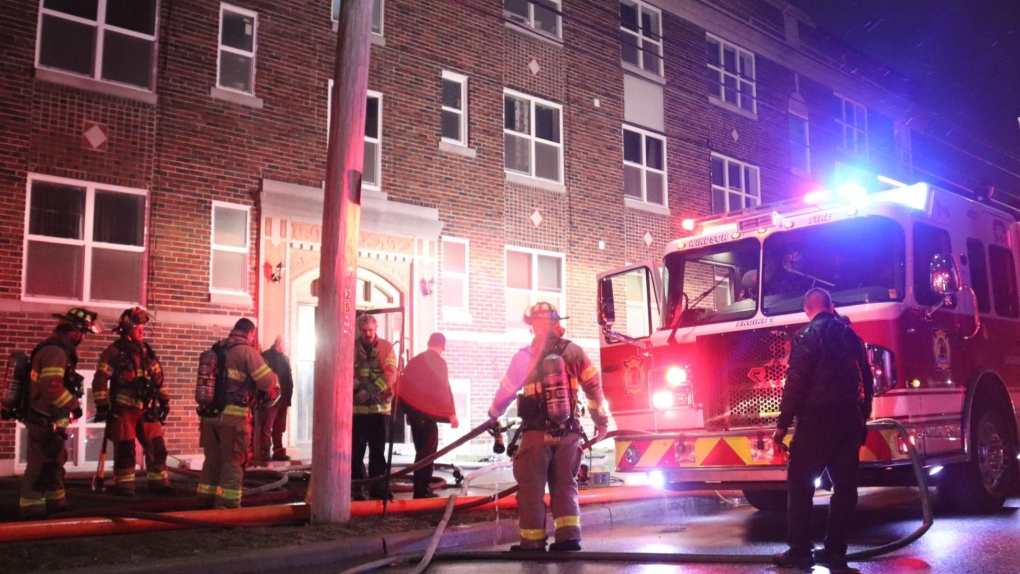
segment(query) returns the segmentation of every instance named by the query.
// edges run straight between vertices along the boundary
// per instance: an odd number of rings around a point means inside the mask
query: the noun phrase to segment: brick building
[[[530,303],[548,299],[570,315],[567,334],[597,357],[598,335],[594,319],[595,274],[602,269],[659,256],[665,243],[681,233],[680,219],[785,199],[828,182],[834,174],[930,181],[965,193],[987,180],[1013,190],[1001,153],[918,108],[896,73],[850,52],[818,31],[806,15],[779,0],[375,0],[358,281],[359,308],[405,308],[383,316],[381,333],[413,355],[435,329],[448,335],[448,359],[464,430],[480,423],[512,352],[530,339],[520,314]],[[54,324],[49,315],[79,304],[96,310],[109,327],[125,307],[141,304],[154,315],[147,334],[163,361],[175,403],[168,424],[168,448],[179,458],[198,453],[198,426],[191,399],[197,355],[242,316],[257,317],[264,345],[284,334],[298,378],[289,436],[291,450],[307,453],[311,434],[311,377],[329,100],[340,0],[233,0],[39,1],[1,0],[7,24],[0,40],[0,239],[0,350],[30,349]],[[89,468],[98,457],[102,428],[85,420],[74,423],[69,468]],[[13,422],[0,422],[0,476],[21,471],[25,447]],[[79,350],[87,383],[100,351],[113,336],[92,337]]]

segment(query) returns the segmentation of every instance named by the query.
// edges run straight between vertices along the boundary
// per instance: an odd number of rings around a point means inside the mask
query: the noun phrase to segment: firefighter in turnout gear
[[[243,317],[236,322],[227,339],[219,343],[223,349],[222,381],[216,383],[223,386],[225,403],[221,412],[212,417],[202,417],[200,427],[200,441],[205,457],[197,490],[200,500],[205,507],[226,508],[239,508],[241,503],[243,471],[251,439],[251,409],[257,398],[269,405],[280,397],[280,387],[277,377],[265,362],[257,346],[257,333],[254,323]]]
[[[519,486],[517,498],[520,515],[521,544],[510,547],[514,551],[545,551],[547,535],[544,493],[548,480],[556,540],[548,547],[552,551],[579,551],[581,536],[577,477],[582,457],[580,442],[582,433],[577,405],[578,390],[583,391],[588,401],[588,410],[596,426],[595,443],[606,436],[608,419],[599,372],[579,346],[564,338],[559,322],[562,318],[552,304],[541,302],[528,309],[524,319],[534,334],[533,343],[515,353],[488,412],[490,420],[500,417],[514,399],[518,397],[518,415],[522,420],[522,437],[520,445],[513,457],[513,472]]]
[[[53,314],[59,321],[51,337],[39,344],[32,352],[31,363],[29,406],[25,421],[28,439],[27,452],[27,465],[22,479],[20,493],[20,516],[24,519],[46,518],[47,514],[64,510],[67,506],[63,481],[66,458],[65,441],[67,437],[66,429],[72,418],[81,418],[82,377],[75,371],[78,358],[75,349],[89,332],[98,334],[102,329],[95,313],[83,308],[72,308],[65,315]]]
[[[357,318],[358,338],[355,343],[354,392],[351,475],[353,480],[365,479],[364,455],[367,448],[369,456],[368,478],[384,476],[386,469],[385,446],[387,442],[393,390],[397,377],[397,361],[392,344],[377,337],[377,321],[373,315],[363,314]],[[393,499],[382,480],[371,484],[367,496],[363,487],[352,487],[352,499],[365,501],[369,495],[376,499]]]
[[[121,336],[103,351],[99,359],[92,386],[96,409],[95,422],[107,422],[107,435],[114,445],[114,493],[122,496],[135,497],[136,439],[142,445],[145,455],[148,488],[153,492],[163,495],[171,495],[166,463],[167,453],[164,441],[163,423],[170,410],[170,399],[159,360],[149,344],[144,341],[144,326],[151,318],[140,306],[123,311],[115,331]]]

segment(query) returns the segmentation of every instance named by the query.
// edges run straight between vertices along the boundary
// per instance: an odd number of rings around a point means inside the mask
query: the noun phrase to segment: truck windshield
[[[749,238],[735,242],[725,243],[687,251],[677,251],[666,255],[664,262],[666,277],[667,327],[683,326],[739,320],[753,317],[757,311],[758,271],[761,245],[757,239]]]
[[[762,311],[766,316],[802,312],[804,292],[813,287],[820,287],[829,291],[836,306],[902,300],[905,293],[905,246],[904,233],[898,224],[887,218],[872,216],[839,221],[829,224],[800,228],[773,234],[765,239],[763,247]]]

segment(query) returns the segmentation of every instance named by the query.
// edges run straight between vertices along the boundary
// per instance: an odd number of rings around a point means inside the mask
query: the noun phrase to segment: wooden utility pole
[[[319,300],[317,318],[317,343],[314,377],[313,431],[311,485],[311,518],[313,523],[332,523],[350,520],[354,344],[357,333],[355,322],[356,283],[366,107],[373,0],[344,0],[341,4],[333,89],[330,95],[332,103],[323,213]]]

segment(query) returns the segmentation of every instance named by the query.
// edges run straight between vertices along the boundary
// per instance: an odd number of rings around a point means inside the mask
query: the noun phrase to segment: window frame
[[[760,166],[748,163],[718,153],[712,152],[710,162],[710,181],[711,185],[712,213],[727,213],[733,211],[737,211],[761,205],[761,195]],[[736,164],[740,166],[742,189],[738,190],[729,187],[729,164]],[[735,193],[745,198],[753,198],[757,201],[752,205],[742,206],[738,209],[731,209],[729,197],[730,193]],[[724,181],[721,186],[712,180],[712,173],[711,162],[717,159],[723,161],[723,169]],[[755,177],[755,187],[757,191],[757,196],[746,192],[747,186],[746,175],[748,170],[753,170]],[[717,190],[722,192],[725,199],[725,209],[721,211],[716,208],[715,197]]]
[[[626,4],[632,6],[636,9],[638,18],[638,30],[633,30],[624,26],[621,15],[620,31],[621,35],[621,61],[645,71],[661,77],[664,73],[662,26],[662,11],[641,0],[620,0],[621,6]],[[638,59],[637,63],[626,60],[622,51],[625,46],[623,39],[624,33],[631,36],[636,40],[633,44],[637,49]],[[647,11],[657,14],[658,30],[652,31],[650,35],[646,35],[643,25],[642,15]],[[656,70],[648,69],[645,65],[645,57],[648,53],[647,43],[651,43],[655,48],[654,54],[657,59]]]
[[[524,309],[515,310],[520,313],[519,318],[520,324],[513,324],[510,320],[510,309],[507,308],[505,328],[510,329],[525,329],[529,328],[523,322],[523,315],[526,309],[541,301],[551,302],[556,307],[561,316],[568,316],[565,307],[566,302],[567,278],[566,257],[564,253],[535,249],[512,245],[504,245],[504,287],[505,291],[504,304],[509,306],[509,294],[527,294],[529,303]],[[512,287],[508,285],[510,276],[508,262],[508,255],[511,251],[529,255],[531,269],[537,271],[532,274],[531,288],[527,289]],[[558,259],[561,276],[561,291],[557,294],[551,291],[538,289],[539,278],[537,273],[539,256],[548,257]]]
[[[757,116],[757,91],[756,54],[742,48],[735,44],[710,33],[706,33],[706,61],[707,69],[716,76],[708,79],[717,85],[717,89],[709,92],[710,101],[720,106]],[[725,56],[727,48],[733,50],[738,68],[736,74],[725,69]],[[726,77],[733,77],[737,85],[734,91],[736,95],[736,102],[730,102],[726,100]],[[707,57],[707,47],[714,43],[717,47],[720,65],[716,66]],[[751,68],[751,75],[747,77],[741,75],[740,64],[743,60],[741,56],[749,56]],[[742,83],[747,83],[750,87],[751,106],[749,108],[742,105],[743,99],[747,97],[741,89]]]
[[[468,115],[469,111],[468,106],[468,76],[447,70],[442,70],[441,75],[440,106],[441,104],[440,133],[440,140],[447,143],[467,147],[468,145]],[[457,109],[451,108],[445,105],[442,100],[443,82],[448,81],[459,84],[460,88],[460,95],[461,109]],[[459,129],[459,139],[452,139],[444,136],[442,130],[442,112],[447,112],[457,114],[460,120]]]
[[[528,94],[505,88],[503,93],[504,107],[503,129],[504,141],[504,172],[518,175],[542,181],[551,182],[562,185],[565,179],[564,153],[565,149],[563,123],[563,106]],[[558,124],[557,131],[559,135],[559,142],[541,139],[542,144],[557,147],[558,159],[558,179],[554,180],[536,175],[536,143],[540,138],[536,135],[536,108],[540,106],[556,110],[558,118]],[[529,173],[507,167],[505,150],[506,146],[506,139],[508,135],[527,138],[529,145]],[[529,105],[529,120],[530,133],[519,132],[506,128],[506,101],[508,97],[527,101]]]
[[[217,63],[216,88],[228,91],[251,96],[255,95],[257,64],[258,42],[258,32],[259,24],[258,13],[250,10],[238,7],[228,3],[220,2],[219,23],[217,39]],[[228,11],[245,16],[253,17],[252,46],[252,51],[248,52],[222,44],[223,36],[224,14]],[[250,90],[246,91],[223,85],[222,80],[222,56],[223,52],[229,53],[241,56],[250,57],[251,61],[250,65],[251,69]]]
[[[235,295],[247,295],[251,293],[251,281],[250,277],[251,265],[251,245],[252,207],[240,204],[213,200],[210,211],[210,249],[209,272],[209,292],[214,294]],[[216,226],[216,208],[228,209],[245,212],[246,220],[245,246],[243,248],[224,245],[215,244]],[[214,285],[214,255],[216,251],[228,253],[238,253],[244,256],[244,273],[242,274],[243,286],[242,290],[219,288]]]
[[[789,139],[791,162],[791,171],[796,174],[806,176],[811,174],[811,154],[810,131],[810,123],[809,118],[802,114],[793,112],[789,112],[788,122],[790,130],[789,135]],[[793,126],[792,121],[799,120],[802,126],[803,144],[793,141]],[[804,166],[803,168],[797,166],[793,160],[799,155],[802,159]],[[795,150],[795,145],[802,146],[802,150]],[[802,155],[796,152],[801,151]]]
[[[661,134],[629,125],[623,125],[622,133],[624,139],[628,130],[641,136],[642,165],[626,160],[625,143],[622,148],[623,165],[639,169],[641,174],[641,197],[637,197],[627,194],[624,185],[624,197],[631,200],[638,201],[659,207],[669,208],[668,195],[668,162],[667,137]],[[649,137],[660,141],[662,146],[662,170],[647,166],[647,145]],[[662,178],[662,203],[648,201],[647,179],[648,172],[659,173]]]
[[[148,265],[150,190],[111,185],[34,173],[29,173],[26,182],[26,200],[24,217],[20,297],[22,301],[73,303],[85,305],[120,307],[127,305],[142,305],[147,298],[147,287],[145,279]],[[81,246],[82,254],[81,299],[32,295],[27,294],[27,280],[29,261],[29,241],[66,245]],[[69,239],[30,233],[32,201],[32,188],[35,181],[85,189],[82,235],[82,239]],[[142,246],[137,246],[100,242],[93,239],[95,224],[95,196],[97,191],[120,193],[144,197],[144,204],[142,214]],[[93,252],[96,247],[107,250],[141,253],[141,259],[138,296],[138,301],[92,300],[91,295]]]
[[[842,146],[845,151],[863,157],[868,157],[869,152],[867,107],[852,99],[837,93],[833,95],[839,100],[839,114],[835,119],[842,133]],[[848,104],[854,110],[855,118],[859,114],[863,119],[863,128],[859,128],[855,123],[848,122],[846,113]],[[848,134],[853,134],[853,148],[849,146]],[[859,141],[863,135],[863,144]]]
[[[366,145],[370,143],[374,144],[378,146],[374,168],[378,176],[378,182],[374,183],[368,183],[364,178],[364,161],[362,172],[363,172],[362,185],[363,189],[381,190],[382,184],[382,174],[383,110],[383,94],[372,90],[367,90],[366,97],[366,128],[367,126],[367,100],[371,98],[378,98],[377,115],[377,123],[379,130],[379,136],[370,141],[367,135],[362,138]],[[333,78],[327,81],[327,107],[326,122],[327,126],[326,135],[328,145],[329,133],[331,125],[332,88],[334,83]]]
[[[385,0],[373,0],[372,28],[371,33],[376,36],[384,37],[385,7]],[[341,7],[342,0],[331,0],[331,9],[330,20],[335,24],[339,24],[339,14]],[[336,6],[336,12],[333,11],[333,6]],[[378,24],[378,30],[376,29]]]
[[[555,38],[558,40],[562,39],[562,33],[563,29],[562,20],[562,0],[525,0],[528,5],[528,16],[526,17],[507,9],[506,4],[506,0],[503,0],[503,12],[505,20],[519,26],[524,27],[530,31],[545,36]],[[550,4],[554,4],[554,6],[543,6],[556,14],[556,30],[554,34],[535,26],[535,3]]]
[[[442,256],[440,270],[441,285],[444,287],[442,305],[444,315],[451,312],[465,314],[469,312],[470,290],[469,286],[470,264],[470,241],[465,238],[442,236],[440,246]],[[464,256],[464,272],[449,271],[446,266],[446,244],[457,244],[463,246]],[[445,289],[447,280],[462,282],[462,300],[457,304],[450,304]]]

